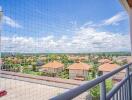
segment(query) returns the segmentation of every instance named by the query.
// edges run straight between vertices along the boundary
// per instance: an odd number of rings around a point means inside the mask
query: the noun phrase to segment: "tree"
[[[32,64],[32,71],[36,71],[37,70],[36,65],[36,63],[34,61]]]
[[[67,66],[69,62],[69,60],[67,56],[65,55],[61,55],[60,59],[63,64],[65,64],[65,66]]]
[[[20,70],[21,65],[19,64],[14,64],[12,70],[16,72],[19,72]]]
[[[68,70],[65,69],[61,72],[57,73],[57,77],[58,76],[61,78],[68,79],[69,78],[69,74]]]
[[[98,69],[99,64],[98,63],[96,60],[92,60],[94,61],[90,62],[90,64],[92,67],[91,72],[89,72],[88,77],[89,80],[95,79],[99,74]],[[92,95],[93,100],[99,100],[100,92],[100,88],[99,84],[97,85],[91,89],[90,88],[90,92],[89,90],[91,97]],[[113,83],[112,85],[112,80],[108,79],[110,80],[106,80],[106,90],[109,91],[112,87]]]
[[[23,68],[22,71],[24,73],[28,73],[30,71],[28,67],[29,66],[24,65],[26,66],[21,67]]]
[[[101,86],[97,85],[91,89],[90,90],[90,95],[92,96],[93,100],[99,100],[100,92],[100,87]],[[112,81],[113,80],[110,79],[106,80],[105,84],[106,82],[106,90],[107,92],[111,90],[113,85],[112,82]]]
[[[17,53],[16,55],[16,59],[17,58],[23,59],[23,58],[22,54]]]
[[[55,54],[49,54],[47,57],[47,62],[48,62],[52,61],[57,60],[57,55]]]

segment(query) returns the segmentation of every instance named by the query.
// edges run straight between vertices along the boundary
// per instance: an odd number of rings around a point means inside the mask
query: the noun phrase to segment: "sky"
[[[0,6],[3,10],[2,26],[1,41],[1,52],[25,52],[30,53],[28,52],[41,53],[77,53],[100,52],[107,52],[130,51],[129,27],[128,16],[124,9],[118,0],[65,0],[0,0]]]

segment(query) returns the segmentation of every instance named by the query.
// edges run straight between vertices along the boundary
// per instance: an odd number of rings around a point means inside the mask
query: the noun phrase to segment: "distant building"
[[[104,63],[106,64],[102,64],[101,67],[100,65],[98,69],[103,75],[113,71],[114,70],[120,67],[119,65],[110,63]],[[125,77],[125,70],[122,71],[112,77],[113,80],[118,80],[116,81],[120,80],[119,81]]]
[[[68,67],[69,73],[69,78],[71,79],[82,80],[86,79],[88,75],[88,71],[90,70],[90,65],[84,63],[78,62],[80,63],[75,63],[71,65]]]
[[[88,61],[88,57],[86,56],[81,56],[83,57],[79,57],[79,60],[82,62]]]
[[[97,61],[102,64],[107,63],[112,63],[112,61],[108,59],[101,59]]]
[[[128,62],[127,61],[127,56],[119,56],[113,59],[113,60],[117,62],[118,63]]]
[[[61,63],[56,61],[52,61],[54,62],[50,62],[42,66],[41,72],[42,71],[49,73],[57,73],[62,71],[64,67],[64,64]]]
[[[43,56],[42,55],[39,59],[39,60],[44,61],[46,61],[47,57]]]
[[[69,56],[69,58],[68,56],[69,60],[71,60],[75,62],[76,62],[77,59],[78,61],[78,56]]]

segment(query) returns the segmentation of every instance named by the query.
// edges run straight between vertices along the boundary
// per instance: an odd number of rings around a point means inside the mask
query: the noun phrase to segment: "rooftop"
[[[79,62],[81,63],[75,63],[69,66],[68,69],[75,70],[90,70],[90,65],[83,63]]]
[[[103,65],[99,66],[99,71],[110,72],[120,67],[121,66],[116,64],[110,63],[104,63],[106,64],[101,64]],[[124,73],[124,70],[123,71]]]
[[[43,66],[41,67],[44,68],[59,68],[64,66],[65,65],[61,63],[56,61],[52,61],[54,62],[50,62],[46,64]]]

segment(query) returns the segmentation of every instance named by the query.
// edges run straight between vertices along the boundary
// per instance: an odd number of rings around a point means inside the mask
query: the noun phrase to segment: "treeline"
[[[14,53],[8,52],[4,53],[6,52],[2,52],[1,55],[2,58],[6,56],[24,56],[22,55],[29,56],[36,56],[45,55],[45,56],[50,54],[63,55],[61,54],[74,55],[82,56],[87,55],[91,55],[104,56],[129,56],[132,54],[129,52],[100,52],[86,53],[19,53],[15,52],[17,53],[12,52]]]

